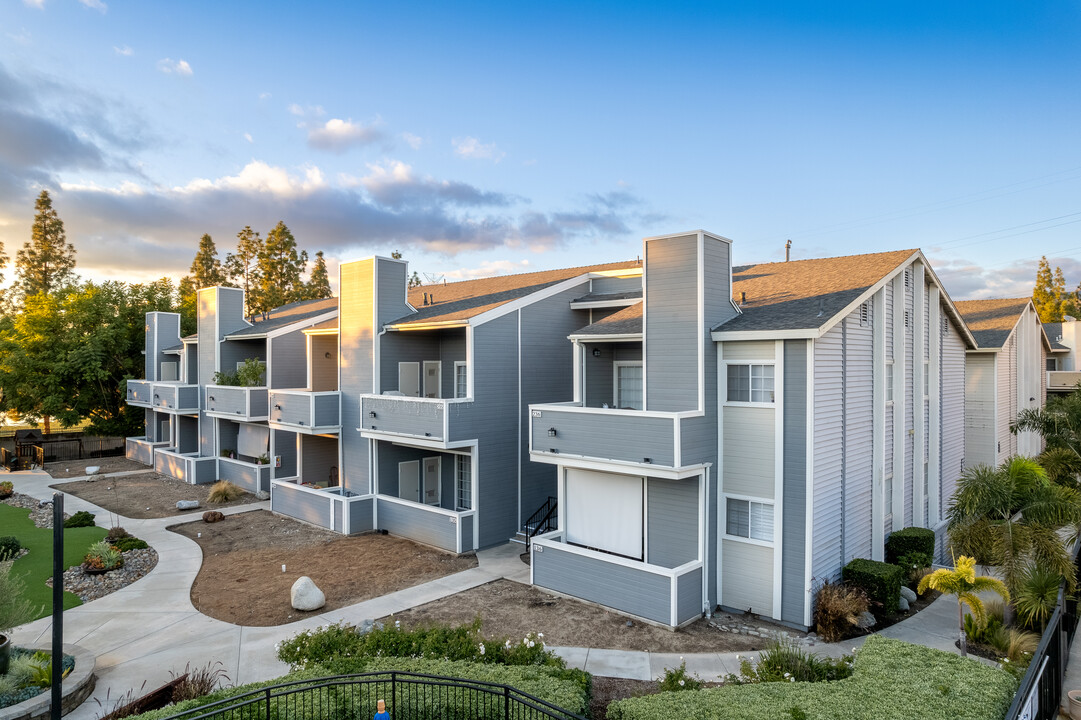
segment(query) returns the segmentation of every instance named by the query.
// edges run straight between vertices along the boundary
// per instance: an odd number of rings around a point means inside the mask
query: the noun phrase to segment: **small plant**
[[[64,528],[70,528],[91,527],[95,525],[95,515],[87,511],[79,511],[64,521]]]
[[[12,573],[12,561],[0,562],[0,635],[7,635],[15,627],[31,621],[37,617],[42,608],[32,605],[29,600],[25,599],[25,586],[22,579]]]
[[[214,372],[214,384],[225,386],[238,386],[255,387],[264,385],[265,365],[259,360],[255,358],[247,358],[238,368],[236,372]]]
[[[146,549],[150,546],[144,540],[134,537],[127,537],[116,542],[114,546],[123,553],[124,552],[128,552],[132,550]]]
[[[839,659],[823,658],[803,650],[793,641],[786,639],[772,642],[762,654],[756,665],[747,659],[741,660],[741,673],[738,678],[732,675],[726,676],[726,683],[744,684],[764,682],[818,682],[844,679],[851,676],[854,657],[847,655]]]
[[[213,485],[210,490],[207,498],[209,503],[221,503],[230,502],[239,498],[244,494],[244,490],[238,486],[226,480],[220,480]]]
[[[235,459],[235,451],[228,449],[222,449],[220,452],[220,457],[231,459]]]
[[[129,689],[115,700],[111,702],[111,688],[108,689],[104,703],[99,698],[93,698],[103,712],[99,715],[98,720],[119,720],[143,712],[139,704],[134,702],[143,696],[146,685],[145,679],[138,689],[133,687]]]
[[[663,692],[668,692],[688,690],[699,690],[702,686],[702,682],[695,677],[687,673],[686,668],[686,662],[681,659],[681,665],[676,669],[665,668],[664,676],[659,685],[658,691]]]
[[[807,713],[798,707],[794,706],[787,710],[788,715],[791,720],[807,720]]]
[[[940,569],[924,577],[920,582],[918,590],[921,594],[929,588],[956,595],[958,599],[959,625],[959,643],[962,656],[967,656],[967,639],[964,623],[964,605],[968,606],[978,627],[983,628],[987,626],[986,608],[977,593],[987,591],[992,591],[1000,595],[1005,602],[1009,601],[1010,595],[1004,583],[992,577],[975,575],[975,561],[972,557],[962,556],[956,561],[955,569]]]
[[[13,560],[18,556],[22,548],[21,543],[15,536],[5,536],[0,538],[0,562],[7,560]]]
[[[120,550],[106,541],[102,540],[90,546],[84,560],[84,562],[89,569],[101,571],[107,571],[119,568],[123,563],[122,555]]]
[[[131,537],[130,533],[120,526],[113,526],[108,532],[105,538],[108,541],[113,544],[122,539]]]
[[[216,661],[194,670],[190,669],[190,663],[186,664],[183,673],[176,673],[170,670],[170,679],[175,680],[179,677],[185,678],[174,686],[172,700],[174,704],[204,696],[209,694],[220,687],[226,687],[230,679],[220,661]]]
[[[256,458],[256,464],[264,465],[269,463],[269,459],[268,455],[264,453]]]
[[[844,638],[857,628],[860,615],[869,610],[869,601],[865,592],[861,589],[827,581],[820,585],[815,595],[814,618],[817,634],[827,642],[835,642]]]
[[[14,492],[14,487],[12,481],[0,481],[0,499],[5,499],[11,496]]]
[[[1042,631],[1057,604],[1059,589],[1063,578],[1058,574],[1034,563],[1028,567],[1022,575],[1013,597],[1014,606],[1021,624],[1031,629]]]

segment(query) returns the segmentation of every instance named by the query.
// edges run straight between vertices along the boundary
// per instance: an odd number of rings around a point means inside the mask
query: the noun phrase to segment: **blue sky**
[[[29,237],[34,195],[50,188],[85,277],[139,280],[184,274],[202,233],[212,233],[223,256],[244,224],[265,232],[282,218],[309,252],[322,248],[333,262],[399,249],[415,269],[449,279],[634,258],[644,236],[701,227],[732,238],[737,264],[783,259],[784,240],[791,238],[796,259],[922,246],[955,298],[1028,294],[1042,253],[1062,267],[1071,286],[1081,277],[1081,143],[1077,142],[1081,103],[1081,6],[1074,2],[922,2],[510,3],[131,2],[118,0],[7,0],[0,7],[0,238],[10,256]]]

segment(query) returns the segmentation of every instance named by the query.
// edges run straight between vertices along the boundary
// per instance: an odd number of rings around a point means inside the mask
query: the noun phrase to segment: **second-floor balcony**
[[[433,446],[446,447],[477,437],[475,433],[470,433],[470,423],[461,416],[461,410],[472,406],[472,401],[464,399],[436,398],[424,398],[401,395],[386,395],[362,394],[360,398],[361,408],[361,436],[378,439],[413,439]]]
[[[272,428],[308,434],[335,434],[341,431],[341,395],[339,391],[327,391],[285,390],[271,389],[268,393],[269,416],[268,423]]]
[[[153,393],[153,382],[146,380],[129,379],[126,383],[126,404],[149,408],[151,405]]]
[[[1047,371],[1047,388],[1050,391],[1065,392],[1073,391],[1081,381],[1081,371]]]
[[[127,380],[126,400],[129,405],[151,408],[162,411],[176,413],[197,413],[199,409],[199,385],[165,381]]]
[[[210,416],[246,422],[266,421],[269,417],[268,390],[265,386],[257,387],[208,385],[205,389],[205,413]]]

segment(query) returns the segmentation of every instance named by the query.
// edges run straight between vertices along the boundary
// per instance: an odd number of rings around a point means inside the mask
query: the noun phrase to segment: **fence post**
[[[510,716],[510,703],[509,686],[503,685],[504,697],[504,716],[505,720],[509,720]]]
[[[271,700],[271,692],[269,687],[264,689],[265,695],[265,720],[270,720],[271,714],[270,702]]]
[[[397,697],[396,692],[396,671],[391,671],[391,696],[390,701],[394,710],[397,714],[397,705],[396,701]]]

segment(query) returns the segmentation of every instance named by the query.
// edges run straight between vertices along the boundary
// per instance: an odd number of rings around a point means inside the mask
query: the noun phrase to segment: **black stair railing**
[[[557,498],[549,496],[545,502],[524,524],[524,533],[527,539],[527,543],[535,536],[555,529],[555,524],[557,505]]]

